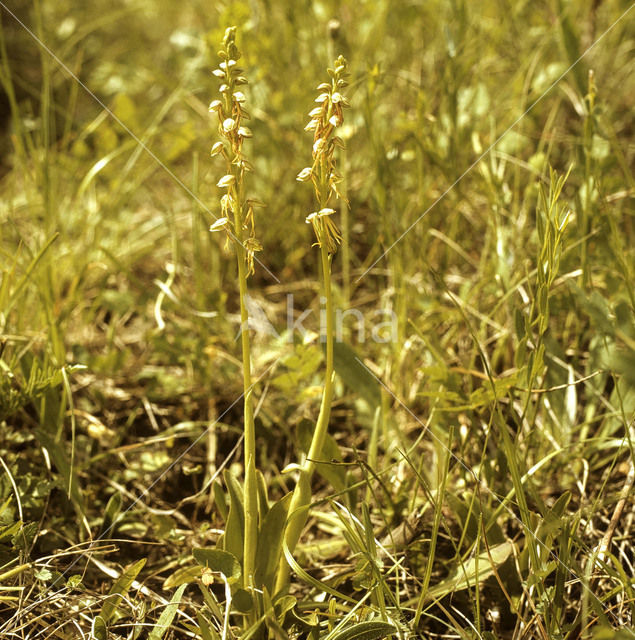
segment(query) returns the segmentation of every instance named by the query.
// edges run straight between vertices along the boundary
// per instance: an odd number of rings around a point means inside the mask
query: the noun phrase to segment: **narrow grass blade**
[[[84,500],[79,488],[79,481],[76,473],[69,461],[66,452],[61,443],[57,442],[52,436],[42,429],[35,429],[35,435],[40,445],[47,450],[57,469],[64,479],[66,487],[70,487],[70,499],[81,521],[86,527],[87,531],[90,531],[86,517],[86,513]]]
[[[116,581],[111,588],[101,610],[100,615],[106,625],[110,622],[114,615],[120,602],[129,590],[137,576],[146,563],[146,559],[144,557],[132,565],[128,567]]]
[[[148,640],[161,640],[171,624],[176,614],[184,591],[187,585],[184,584],[177,589],[170,602],[165,608],[156,624],[148,636]]]
[[[338,632],[332,633],[325,637],[324,640],[379,640],[388,637],[397,633],[396,627],[392,624],[381,621],[366,621],[354,625]]]
[[[197,610],[197,619],[202,640],[220,640],[220,636],[218,633],[204,616]]]
[[[108,501],[108,502],[104,511],[104,516],[99,538],[110,535],[114,527],[115,522],[121,511],[122,501],[122,494],[118,492],[115,492]]]
[[[5,308],[3,309],[3,313],[6,314],[10,311],[14,304],[17,300],[22,289],[26,284],[31,276],[37,265],[53,243],[57,240],[59,233],[56,232],[47,240],[36,256],[32,259],[27,268],[25,273],[13,290]]]
[[[287,545],[283,543],[283,550],[286,560],[291,568],[302,580],[322,592],[325,592],[339,600],[345,601],[350,603],[357,604],[357,601],[349,597],[308,574],[295,560],[289,550]]]
[[[474,586],[476,579],[481,582],[494,574],[495,568],[501,565],[508,559],[512,552],[513,545],[509,541],[490,547],[490,549],[458,567],[452,576],[436,585],[428,590],[426,600],[433,600],[454,592]]]

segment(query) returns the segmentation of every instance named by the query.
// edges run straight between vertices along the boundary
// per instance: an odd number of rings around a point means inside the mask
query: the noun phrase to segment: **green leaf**
[[[25,553],[27,553],[38,531],[39,527],[38,523],[32,522],[22,526],[18,532],[13,535],[11,540],[14,548]]]
[[[489,552],[485,551],[478,556],[459,565],[452,576],[432,587],[426,595],[426,600],[436,599],[457,591],[473,587],[478,575],[478,581],[482,582],[493,574],[495,569],[506,561],[512,553],[512,542],[506,542],[490,547]]]
[[[381,404],[381,387],[375,376],[369,371],[353,348],[342,342],[334,342],[334,368],[345,384],[352,390],[357,393],[370,405],[372,410]]]
[[[201,612],[197,611],[196,614],[202,640],[219,640],[220,636],[212,626],[210,622],[205,618]]]
[[[228,515],[228,509],[224,493],[221,484],[215,479],[212,485],[212,492],[215,504],[223,521],[227,521]]]
[[[213,592],[206,586],[199,582],[198,586],[207,607],[211,613],[214,619],[219,620],[223,620],[224,614]]]
[[[22,525],[20,521],[4,527],[0,527],[0,541],[9,538],[13,540],[19,532]]]
[[[251,595],[247,590],[240,588],[233,594],[232,601],[233,607],[238,611],[242,613],[247,613],[251,611],[253,607],[253,599]]]
[[[629,628],[624,628],[620,630],[616,630],[612,628],[602,627],[595,630],[593,634],[593,640],[635,640],[635,629]]]
[[[322,360],[322,355],[319,348],[312,345],[294,345],[294,352],[281,358],[280,363],[286,367],[287,371],[275,377],[272,382],[275,386],[284,391],[291,391],[296,389],[304,381],[308,380],[317,370]]]
[[[284,616],[295,607],[297,603],[297,599],[293,596],[289,595],[284,595],[275,601],[275,607],[276,615],[280,620],[284,619]]]
[[[519,308],[515,308],[514,313],[514,326],[517,339],[520,340],[527,335],[526,319],[524,314]]]
[[[193,566],[182,567],[176,570],[166,578],[163,584],[163,589],[171,589],[182,585],[191,583],[197,580],[201,575],[201,571],[200,567],[196,565],[191,565]]]
[[[142,558],[134,564],[128,567],[116,581],[111,588],[101,610],[100,615],[106,625],[109,623],[114,615],[120,602],[129,590],[137,576],[145,564],[146,559]]]
[[[264,520],[259,532],[257,548],[255,574],[255,581],[257,585],[263,585],[271,591],[282,551],[282,543],[285,531],[289,504],[291,499],[291,493],[289,493],[271,507]]]
[[[227,551],[211,548],[207,549],[203,548],[199,548],[192,551],[195,560],[202,566],[210,569],[214,572],[222,573],[230,583],[235,582],[241,577],[241,567],[239,562],[235,555]]]
[[[61,443],[54,440],[52,436],[42,429],[35,429],[35,435],[41,446],[47,450],[55,466],[64,479],[66,489],[70,488],[70,498],[73,505],[82,522],[86,522],[84,501],[79,488],[79,483],[76,472],[69,463],[68,456]]]
[[[82,576],[78,574],[75,574],[70,576],[66,582],[66,587],[71,590],[75,589],[80,590],[84,590],[84,586],[82,582]]]
[[[268,499],[267,482],[262,472],[258,469],[256,469],[257,488],[258,500],[258,515],[259,521],[263,521],[269,511],[270,507]]]
[[[53,574],[51,570],[43,566],[42,568],[34,570],[34,574],[35,578],[44,582],[50,582],[53,578]]]
[[[323,445],[321,459],[327,462],[322,463],[317,461],[317,470],[329,483],[337,492],[343,492],[346,488],[346,466],[331,463],[342,462],[341,452],[333,436],[327,433]],[[298,426],[298,436],[302,450],[307,454],[310,449],[314,427],[314,423],[308,420],[302,420]]]
[[[117,491],[111,497],[108,502],[104,511],[104,517],[102,525],[100,538],[113,533],[114,526],[116,519],[121,511],[122,499],[122,494]]]
[[[339,631],[336,630],[328,635],[324,640],[380,640],[397,633],[397,628],[392,624],[381,621],[366,621],[351,626]]]
[[[174,594],[169,604],[165,608],[161,614],[156,624],[148,636],[148,640],[161,640],[172,623],[177,611],[184,591],[187,585],[183,583]]]
[[[235,477],[228,472],[224,474],[225,482],[228,490],[230,503],[224,539],[224,549],[232,554],[240,561],[242,562],[244,541],[244,511],[242,495],[242,489]]]
[[[93,625],[93,634],[97,640],[108,640],[108,635],[107,626],[102,616],[98,615],[95,619]]]
[[[302,580],[316,589],[323,591],[334,597],[337,601],[345,601],[354,604],[358,604],[354,599],[331,587],[327,584],[315,578],[308,573],[298,564],[289,550],[286,544],[283,544],[283,552],[287,562],[295,574]]]
[[[9,312],[17,301],[21,291],[30,279],[33,272],[38,264],[50,247],[57,239],[59,236],[59,232],[55,232],[44,244],[38,253],[29,264],[24,274],[20,280],[12,289],[10,294],[10,298],[4,306],[3,311],[4,316],[8,316]]]
[[[110,151],[93,164],[82,180],[77,191],[77,196],[80,200],[88,188],[95,179],[113,159],[129,150],[132,140],[131,140],[124,144],[118,145],[115,149]],[[115,138],[110,144],[116,145],[116,135]],[[108,130],[106,129],[100,129],[105,134]]]
[[[622,375],[627,383],[632,386],[635,386],[635,351],[626,349],[613,348],[609,350],[605,361],[607,369]]]
[[[590,318],[596,331],[609,336],[615,336],[615,321],[607,300],[597,291],[592,291],[590,295],[571,281],[567,281],[567,285],[575,297],[579,306]]]
[[[452,512],[459,522],[464,535],[469,543],[473,543],[481,533],[481,520],[487,524],[486,529],[488,544],[495,545],[505,541],[505,536],[492,511],[484,504],[477,500],[474,501],[472,492],[466,492],[463,499],[459,498],[455,495],[449,492],[445,498]]]

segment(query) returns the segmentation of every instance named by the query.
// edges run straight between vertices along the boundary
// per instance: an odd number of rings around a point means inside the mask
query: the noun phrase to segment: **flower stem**
[[[255,467],[256,448],[255,443],[255,430],[253,410],[251,369],[251,355],[249,331],[249,316],[246,302],[247,294],[247,269],[245,257],[246,252],[243,243],[243,225],[241,213],[242,202],[240,196],[236,198],[234,211],[238,273],[241,322],[241,335],[244,400],[244,454],[245,474],[244,497],[244,533],[243,584],[246,589],[252,586],[256,555],[258,518],[257,491],[257,483]]]
[[[219,124],[219,133],[223,140],[215,143],[211,151],[212,156],[220,155],[226,159],[226,174],[218,181],[217,186],[227,191],[221,198],[221,215],[210,227],[210,231],[226,231],[228,244],[232,243],[236,251],[238,273],[241,325],[240,329],[242,352],[244,410],[244,454],[245,476],[243,494],[244,527],[243,534],[243,585],[245,589],[254,589],[254,580],[259,518],[256,464],[256,450],[251,371],[251,355],[249,331],[249,317],[247,305],[247,278],[253,271],[254,253],[262,248],[255,237],[254,208],[259,202],[245,198],[245,174],[251,168],[242,151],[244,139],[252,137],[251,131],[242,124],[243,119],[249,117],[244,108],[245,97],[239,87],[248,83],[237,63],[241,56],[235,42],[236,28],[231,27],[226,30],[219,56],[222,60],[212,74],[222,80],[220,90],[222,97],[211,102],[209,110],[217,113]],[[245,621],[248,627],[253,621],[249,618]]]
[[[308,518],[308,508],[311,498],[310,481],[322,454],[329,424],[333,393],[334,371],[333,351],[334,327],[333,299],[331,285],[331,264],[332,258],[327,249],[326,242],[321,242],[321,262],[322,290],[326,303],[326,358],[325,379],[320,409],[308,454],[300,469],[298,480],[292,496],[288,512],[289,516],[284,540],[289,552],[293,553]],[[286,587],[289,579],[289,566],[285,558],[281,558],[275,586],[274,593],[278,593]]]
[[[326,303],[326,359],[325,382],[320,410],[307,459],[305,463],[305,467],[310,476],[315,471],[316,461],[321,455],[329,423],[333,392],[333,377],[334,373],[333,354],[334,326],[333,299],[331,287],[331,265],[332,257],[328,252],[324,242],[321,247],[322,278],[323,292]]]
[[[341,239],[338,229],[331,216],[337,212],[328,204],[332,196],[343,197],[337,186],[342,177],[337,173],[334,156],[335,146],[344,147],[341,139],[334,135],[334,130],[343,123],[343,108],[349,105],[341,91],[346,85],[346,60],[340,55],[336,60],[333,68],[328,69],[332,84],[322,83],[317,89],[322,92],[315,101],[318,105],[308,115],[312,118],[304,130],[314,131],[313,162],[312,167],[307,167],[298,174],[297,180],[303,182],[312,180],[319,209],[307,217],[306,222],[311,223],[320,249],[321,267],[321,291],[326,302],[326,362],[324,384],[320,409],[307,457],[300,466],[298,480],[290,501],[284,539],[284,543],[289,553],[293,553],[307,520],[311,498],[310,481],[321,458],[327,434],[333,396],[334,370],[334,319],[331,271],[332,258]],[[285,557],[280,557],[273,594],[280,593],[289,585],[289,566]]]

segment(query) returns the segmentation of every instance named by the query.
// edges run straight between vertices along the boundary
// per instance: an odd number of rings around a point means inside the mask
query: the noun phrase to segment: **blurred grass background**
[[[280,493],[290,487],[279,471],[296,458],[305,421],[316,413],[320,347],[286,335],[289,293],[297,316],[312,308],[306,327],[318,331],[317,255],[305,217],[311,210],[311,192],[294,180],[310,158],[310,136],[302,130],[326,66],[342,52],[352,73],[341,168],[351,208],[343,225],[347,243],[333,261],[339,308],[361,309],[370,325],[378,309],[397,318],[396,342],[376,343],[347,323],[344,339],[391,390],[369,383],[382,408],[374,421],[374,402],[360,397],[361,373],[341,363],[332,432],[351,471],[325,480],[350,484],[365,478],[360,461],[370,449],[374,473],[383,473],[389,501],[366,495],[378,523],[394,528],[410,514],[437,499],[451,525],[438,549],[414,542],[409,560],[415,586],[428,560],[439,582],[478,539],[474,478],[447,450],[473,469],[491,493],[478,497],[484,520],[513,487],[499,429],[509,429],[524,473],[532,469],[526,488],[537,523],[546,521],[557,497],[570,490],[565,538],[546,537],[588,581],[593,577],[588,562],[632,473],[632,423],[635,410],[635,339],[633,271],[633,15],[630,3],[616,0],[511,2],[245,1],[172,3],[166,0],[2,2],[1,31],[0,331],[2,337],[0,518],[0,568],[26,567],[0,587],[0,609],[13,630],[30,620],[24,610],[69,564],[68,550],[107,529],[108,500],[119,493],[127,510],[110,536],[125,539],[109,562],[123,564],[147,555],[150,583],[162,581],[185,563],[192,546],[213,543],[216,523],[206,495],[186,503],[224,461],[239,466],[240,457],[227,458],[240,435],[240,411],[232,405],[241,392],[234,263],[207,229],[219,213],[218,166],[208,155],[217,127],[206,106],[216,93],[216,50],[227,25],[238,25],[252,128],[250,192],[268,205],[255,221],[264,250],[250,288],[281,338],[255,337],[259,432],[263,472]],[[562,196],[570,215],[550,288],[539,289],[545,239],[539,185],[549,189],[549,166],[562,176],[571,168]],[[608,567],[600,622],[619,628],[633,608],[632,548],[627,544]],[[497,624],[469,604],[457,605],[478,628],[501,637],[522,637],[523,598],[515,611],[502,596],[491,597],[506,619]],[[578,584],[560,597],[559,637],[575,637],[584,590]],[[461,626],[441,609],[416,622],[433,631]],[[100,570],[82,560],[72,571],[96,594]],[[499,530],[512,540],[523,534],[506,512]],[[160,476],[221,415],[221,424]],[[524,578],[522,557],[510,593]],[[335,561],[317,553],[316,568]],[[403,624],[413,618],[404,603]]]

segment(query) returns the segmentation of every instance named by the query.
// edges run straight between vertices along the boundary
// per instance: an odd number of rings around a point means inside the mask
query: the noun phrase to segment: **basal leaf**
[[[186,584],[194,582],[201,576],[201,568],[196,565],[191,565],[193,566],[182,567],[176,570],[166,578],[163,584],[163,589],[170,589],[181,586],[182,584]]]
[[[122,499],[122,494],[117,491],[111,497],[108,502],[104,511],[104,517],[101,529],[101,536],[108,536],[112,537],[115,521],[121,511]]]
[[[481,582],[494,574],[494,570],[505,562],[512,552],[512,543],[507,541],[490,547],[489,552],[485,551],[475,558],[471,558],[457,567],[454,574],[428,590],[426,600],[436,599],[457,591],[473,587],[477,578]]]
[[[214,572],[218,572],[223,574],[229,582],[235,582],[241,577],[241,567],[239,561],[232,553],[218,549],[212,548],[207,549],[203,548],[199,548],[192,551],[194,558],[202,567],[211,569]]]
[[[184,591],[187,585],[183,584],[175,592],[169,604],[165,607],[156,624],[148,636],[148,640],[161,640],[171,624],[176,614]]]
[[[392,624],[381,621],[365,621],[335,632],[330,634],[323,640],[379,640],[388,637],[397,633],[396,627]]]
[[[220,635],[216,631],[209,621],[205,618],[201,612],[197,611],[196,614],[202,640],[220,640]]]
[[[289,493],[271,507],[265,518],[259,531],[256,560],[255,579],[257,585],[263,585],[271,591],[282,550],[282,541],[284,536],[289,504],[291,499],[291,494]]]
[[[242,496],[242,489],[233,475],[227,472],[224,475],[225,482],[228,490],[230,503],[225,532],[224,541],[224,549],[232,554],[241,562],[243,556],[244,534],[244,510]]]
[[[102,616],[97,615],[93,622],[93,634],[96,640],[108,640],[108,635],[107,626]]]
[[[100,614],[105,624],[109,623],[114,615],[120,602],[129,590],[137,576],[145,564],[147,559],[143,558],[129,566],[114,583],[109,592],[108,596],[104,602]]]

